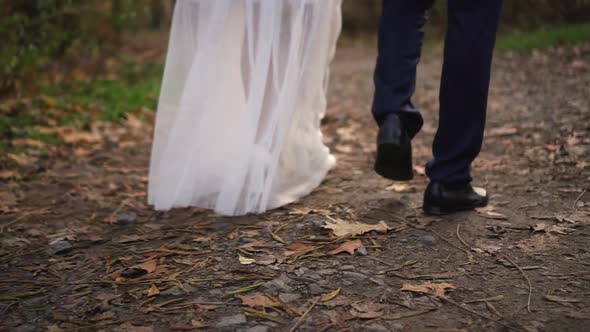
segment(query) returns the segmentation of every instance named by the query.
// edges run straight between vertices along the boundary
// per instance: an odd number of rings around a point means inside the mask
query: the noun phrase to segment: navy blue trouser
[[[502,0],[448,0],[448,28],[445,42],[444,61],[439,98],[439,126],[433,144],[433,159],[427,163],[426,171],[430,180],[448,183],[465,183],[471,181],[471,164],[480,152],[484,133],[491,65]],[[382,121],[388,114],[397,113],[402,118],[412,137],[421,129],[423,119],[411,100],[416,84],[416,68],[420,57],[427,11],[431,6],[434,0],[384,0],[379,33],[378,59],[374,76],[375,90],[372,112],[377,122]]]

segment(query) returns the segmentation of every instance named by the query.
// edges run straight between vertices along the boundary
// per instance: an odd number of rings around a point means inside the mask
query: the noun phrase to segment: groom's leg
[[[410,99],[415,91],[416,79],[416,67],[419,61],[424,33],[423,28],[426,21],[426,10],[431,7],[433,0],[384,0],[379,32],[379,40],[377,64],[374,76],[375,92],[373,101],[372,112],[375,119],[379,124],[388,115],[394,113],[401,115],[410,136],[414,136],[420,129],[422,125],[422,117]]]
[[[433,149],[433,159],[427,164],[427,174],[432,181],[447,183],[467,183],[471,181],[471,163],[478,156],[483,141],[492,58],[501,8],[502,0],[448,0],[448,8],[449,24],[445,44],[444,63],[441,83],[439,127],[434,140]]]

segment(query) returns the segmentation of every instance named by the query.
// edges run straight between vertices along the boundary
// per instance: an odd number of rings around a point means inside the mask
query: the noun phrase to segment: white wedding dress
[[[178,0],[175,9],[163,82],[157,113],[149,176],[148,201],[159,210],[190,206],[210,208],[221,214],[238,215],[253,212],[259,213],[291,202],[309,193],[319,185],[335,161],[322,141],[320,122],[326,108],[326,92],[329,64],[333,56],[341,24],[340,0]]]

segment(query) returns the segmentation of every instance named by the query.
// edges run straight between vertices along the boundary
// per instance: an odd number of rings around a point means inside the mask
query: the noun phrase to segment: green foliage
[[[24,97],[7,112],[0,112],[0,153],[20,153],[20,148],[11,146],[9,142],[15,139],[33,139],[49,144],[60,144],[60,138],[53,134],[42,133],[34,128],[41,127],[51,127],[55,124],[62,126],[83,129],[89,128],[92,122],[97,120],[110,121],[117,121],[128,113],[144,107],[155,108],[158,95],[163,68],[163,64],[159,62],[140,63],[135,61],[125,61],[119,68],[119,76],[112,79],[89,80],[76,82],[65,83],[43,87],[39,94]]]
[[[44,66],[51,60],[61,57],[73,48],[83,46],[86,50],[99,44],[116,43],[122,31],[136,28],[146,21],[145,14],[146,3],[129,0],[91,0],[87,1],[63,0],[3,0],[3,4],[0,10],[0,36],[2,43],[0,50],[0,75],[5,79],[18,80],[19,76],[26,70],[33,71]]]
[[[561,26],[544,27],[530,31],[520,32],[514,32],[505,34],[498,38],[497,45],[497,49],[503,51],[529,52],[535,49],[541,50],[565,44],[573,44],[583,42],[590,42],[590,22],[583,24],[572,24]]]

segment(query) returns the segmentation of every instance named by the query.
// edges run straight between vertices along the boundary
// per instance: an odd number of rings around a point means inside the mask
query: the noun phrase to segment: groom
[[[426,169],[430,182],[424,195],[423,209],[427,214],[441,215],[488,205],[488,196],[484,189],[471,187],[471,163],[479,154],[483,140],[492,57],[502,0],[448,0],[448,29],[445,43],[444,60],[440,90],[439,127],[433,143],[433,159],[428,162]],[[435,0],[383,0],[383,10],[379,35],[378,57],[374,78],[375,92],[372,110],[375,119],[379,125],[375,171],[382,176],[394,180],[410,180],[413,176],[411,139],[419,132],[423,123],[422,117],[411,100],[416,84],[416,67],[419,62],[427,11]]]

